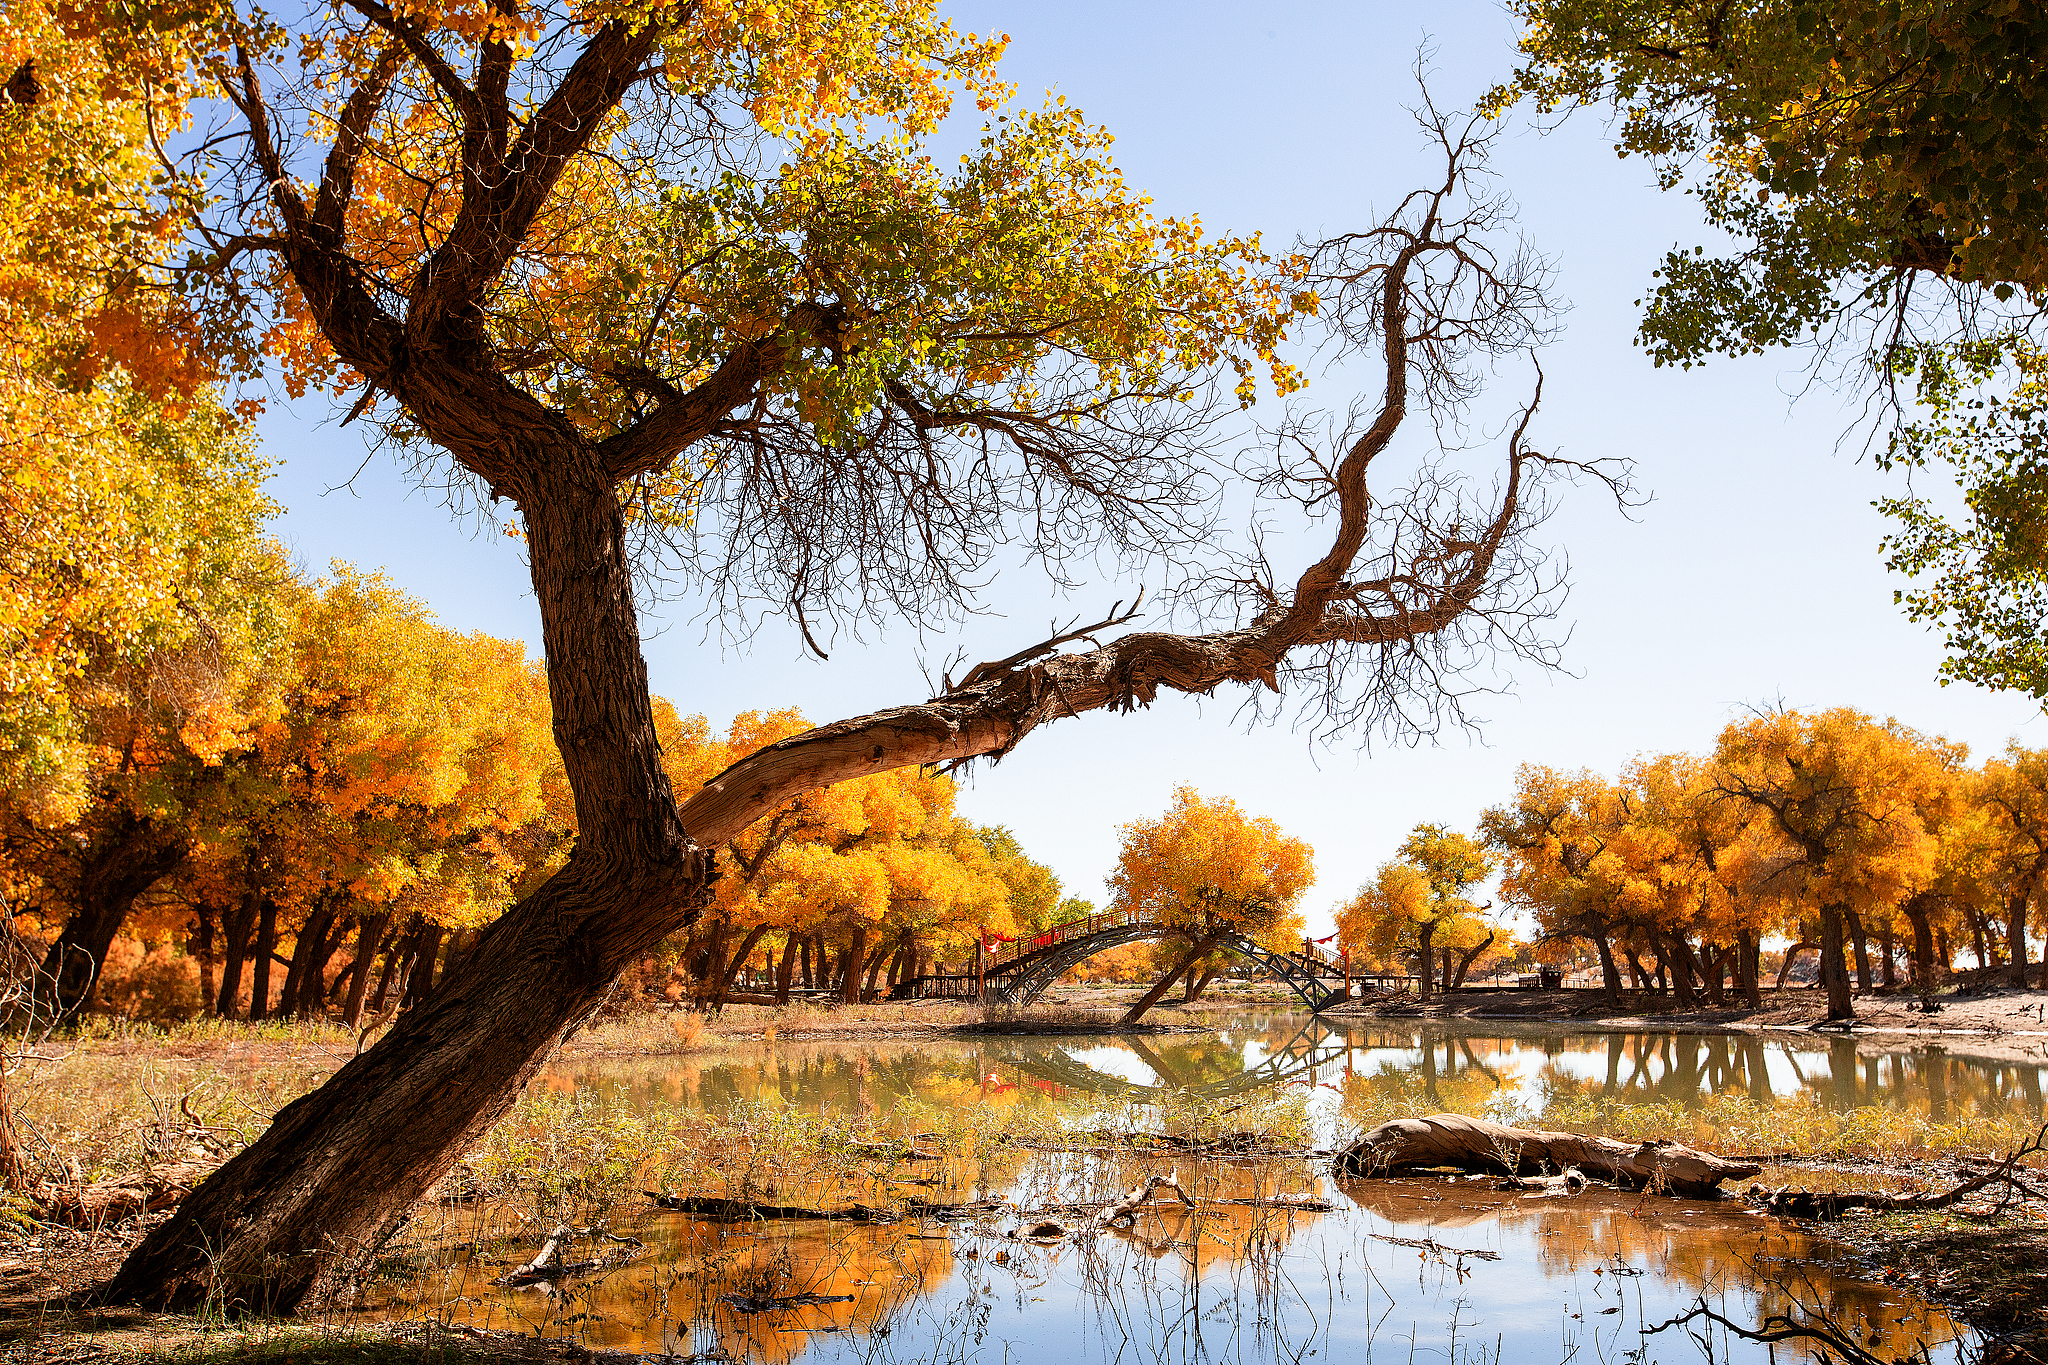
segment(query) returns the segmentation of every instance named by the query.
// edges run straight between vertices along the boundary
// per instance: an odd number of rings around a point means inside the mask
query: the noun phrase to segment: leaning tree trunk
[[[1119,1021],[1120,1026],[1129,1026],[1138,1022],[1199,959],[1223,940],[1228,930],[1217,930],[1199,939],[1177,963],[1156,982],[1152,988],[1133,1005]]]
[[[124,814],[96,836],[81,855],[75,909],[45,957],[42,975],[56,983],[51,1009],[58,1019],[69,1018],[92,1002],[108,952],[137,899],[157,881],[175,869],[185,856],[185,845],[151,821]]]
[[[1411,340],[1442,321],[1436,297],[1410,274],[1460,240],[1431,226],[1407,229],[1377,288],[1385,378],[1380,410],[1329,473],[1335,516],[1328,551],[1300,572],[1283,608],[1201,636],[1137,630],[1084,650],[1058,651],[1077,633],[976,669],[931,700],[840,721],[770,744],[712,778],[679,810],[663,771],[635,612],[621,491],[664,470],[766,394],[770,379],[852,338],[840,307],[805,301],[735,349],[687,393],[671,390],[621,430],[596,443],[499,372],[486,305],[576,156],[582,156],[674,29],[631,16],[598,24],[569,72],[529,119],[513,120],[503,91],[466,125],[463,202],[443,241],[419,268],[402,316],[386,309],[345,247],[354,173],[394,81],[402,49],[390,46],[341,109],[323,174],[303,181],[287,171],[251,64],[222,82],[247,121],[292,281],[330,346],[496,498],[510,497],[522,516],[541,622],[555,738],[575,804],[577,838],[567,864],[483,932],[435,991],[205,1182],[135,1248],[105,1293],[116,1300],[293,1308],[319,1289],[345,1287],[418,1199],[508,1108],[547,1052],[602,1001],[621,972],[697,915],[709,895],[713,850],[799,794],[892,769],[1005,753],[1037,727],[1088,711],[1148,706],[1161,691],[1208,696],[1226,684],[1274,686],[1291,652],[1336,646],[1382,656],[1462,624],[1513,570],[1528,516],[1523,480],[1535,460],[1515,428],[1496,511],[1484,528],[1429,528],[1468,547],[1387,610],[1366,606],[1354,592],[1362,557],[1377,554],[1368,468],[1408,419]],[[519,126],[509,149],[491,107]]]
[[[1607,1004],[1611,1007],[1618,1007],[1621,1002],[1622,983],[1619,969],[1608,934],[1603,927],[1590,931],[1601,964],[1603,988]]]
[[[134,1250],[103,1294],[110,1300],[290,1311],[311,1296],[349,1287],[409,1209],[507,1110],[552,1047],[602,1002],[620,971],[695,916],[708,893],[710,859],[686,838],[661,764],[632,598],[622,518],[608,481],[592,481],[581,496],[538,499],[524,510],[547,653],[555,735],[575,792],[579,837],[567,865],[483,932],[476,946],[433,994],[321,1087],[284,1108],[266,1132],[209,1178]],[[556,461],[565,482],[581,462],[574,446]]]
[[[1485,940],[1460,956],[1452,973],[1446,983],[1447,989],[1457,989],[1463,987],[1470,969],[1479,956],[1494,943],[1496,936],[1493,931],[1489,931]]]

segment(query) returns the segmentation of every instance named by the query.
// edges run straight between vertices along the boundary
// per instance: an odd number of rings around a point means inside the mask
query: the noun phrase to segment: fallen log
[[[562,1260],[563,1248],[575,1233],[568,1225],[563,1224],[556,1227],[533,1258],[499,1279],[498,1283],[508,1285],[522,1285],[543,1279],[559,1277],[567,1269]]]
[[[576,1238],[590,1238],[619,1244],[624,1247],[644,1249],[645,1243],[638,1238],[606,1232],[601,1224],[581,1229],[558,1223],[534,1258],[493,1282],[501,1285],[522,1286],[586,1273],[624,1263],[619,1256],[572,1262],[564,1260],[565,1249]],[[631,1259],[630,1253],[623,1253],[625,1259]]]
[[[88,1183],[39,1182],[29,1191],[46,1219],[77,1228],[107,1227],[135,1216],[169,1207],[181,1200],[200,1180],[217,1168],[217,1162],[159,1163],[143,1170]]]
[[[1521,1129],[1461,1115],[1439,1114],[1421,1118],[1398,1119],[1379,1126],[1339,1153],[1333,1165],[1339,1174],[1375,1177],[1447,1168],[1503,1176],[1562,1174],[1572,1168],[1620,1186],[1694,1198],[1719,1198],[1721,1181],[1758,1175],[1759,1165],[1731,1161],[1666,1141],[1630,1143],[1581,1134]]]

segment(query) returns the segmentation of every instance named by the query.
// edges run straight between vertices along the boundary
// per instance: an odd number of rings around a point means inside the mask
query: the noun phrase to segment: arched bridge
[[[1108,911],[1070,920],[1009,945],[983,968],[980,995],[987,1000],[1019,1005],[1033,1002],[1058,979],[1096,953],[1133,943],[1187,935],[1187,929],[1133,912]],[[1261,969],[1263,974],[1286,984],[1312,1011],[1318,1012],[1345,998],[1342,967],[1327,955],[1307,945],[1295,952],[1276,953],[1246,936],[1231,933],[1216,946],[1237,953]],[[915,976],[899,983],[889,992],[892,999],[934,997],[975,998],[976,977],[965,974]]]

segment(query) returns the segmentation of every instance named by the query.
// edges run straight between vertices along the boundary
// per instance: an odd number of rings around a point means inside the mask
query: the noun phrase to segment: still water
[[[854,1196],[885,1188],[934,1205],[992,1201],[983,1213],[912,1216],[894,1222],[715,1220],[633,1204],[610,1219],[619,1263],[550,1287],[494,1284],[545,1232],[487,1211],[467,1213],[421,1241],[419,1276],[382,1291],[381,1312],[576,1339],[599,1348],[750,1361],[975,1362],[1274,1361],[1765,1361],[1769,1352],[1705,1323],[1648,1333],[1701,1303],[1747,1327],[1771,1313],[1822,1314],[1886,1357],[1926,1341],[1937,1359],[1960,1359],[1959,1328],[1906,1290],[1874,1282],[1797,1227],[1747,1214],[1739,1202],[1680,1201],[1598,1190],[1567,1200],[1501,1192],[1484,1179],[1336,1180],[1316,1156],[1138,1151],[1079,1142],[1016,1144],[967,1156],[919,1152],[915,1124],[932,1113],[1044,1107],[1129,1117],[1194,1105],[1222,1115],[1283,1096],[1298,1104],[1308,1142],[1327,1150],[1389,1101],[1528,1119],[1579,1100],[1694,1107],[1733,1096],[1778,1111],[1896,1107],[1944,1121],[2041,1112],[2044,1064],[1983,1063],[1930,1048],[1875,1051],[1855,1044],[1679,1034],[1522,1036],[1403,1029],[1281,1014],[1244,1014],[1209,1033],[783,1044],[671,1058],[559,1064],[539,1083],[602,1113],[788,1112],[862,1121],[864,1131],[909,1133],[900,1154]],[[1196,1202],[1155,1201],[1126,1230],[1034,1242],[1027,1234],[1044,1216],[1084,1223],[1085,1205],[1171,1170]],[[764,1186],[726,1170],[720,1187],[670,1191],[844,1208],[849,1190]]]

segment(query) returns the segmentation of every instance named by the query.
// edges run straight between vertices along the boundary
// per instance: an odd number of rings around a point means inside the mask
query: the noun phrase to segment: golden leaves
[[[1247,816],[1231,798],[1203,799],[1193,787],[1177,787],[1169,810],[1159,819],[1134,821],[1120,827],[1122,838],[1117,867],[1110,879],[1114,907],[1194,929],[1220,924],[1284,950],[1295,946],[1301,923],[1297,908],[1301,897],[1314,882],[1313,849],[1304,841],[1286,835],[1271,818]]]

